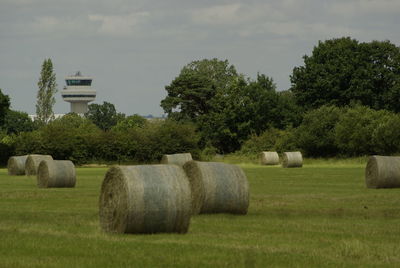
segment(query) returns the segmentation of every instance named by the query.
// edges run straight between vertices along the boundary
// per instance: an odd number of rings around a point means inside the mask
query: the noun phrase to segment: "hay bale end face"
[[[32,155],[28,155],[25,165],[25,174],[29,176],[34,175],[38,174],[37,173],[40,162],[44,160],[53,160],[52,156],[48,155],[38,155],[34,154]]]
[[[400,157],[382,156],[371,156],[368,160],[365,171],[365,180],[367,188],[400,188]]]
[[[100,224],[103,230],[107,232],[120,233],[159,233],[163,232],[172,233],[186,233],[189,227],[191,214],[191,199],[189,183],[187,178],[182,168],[175,165],[145,165],[141,166],[119,166],[111,167],[106,174],[102,184],[99,203],[99,212]]]
[[[284,152],[283,154],[282,167],[287,168],[303,167],[302,166],[303,164],[303,160],[301,152],[297,151],[295,152]]]
[[[67,187],[71,187],[69,188],[75,187],[76,181],[76,176],[75,167],[72,161],[66,160],[42,160],[39,165],[37,177],[38,188]]]
[[[246,176],[240,167],[224,163],[191,161],[186,163],[183,167],[189,179],[192,197],[192,214],[207,213],[222,213],[247,214],[249,203],[249,188]]]
[[[161,160],[161,164],[174,164],[176,165],[183,166],[186,162],[194,160],[192,159],[192,155],[189,153],[181,153],[179,154],[169,154],[163,155],[162,159]]]
[[[25,163],[28,156],[29,155],[25,155],[21,156],[13,156],[9,158],[7,164],[8,174],[11,175],[25,175]]]
[[[264,165],[278,165],[279,163],[279,156],[277,152],[265,151],[267,152],[262,152],[260,156],[261,164]]]

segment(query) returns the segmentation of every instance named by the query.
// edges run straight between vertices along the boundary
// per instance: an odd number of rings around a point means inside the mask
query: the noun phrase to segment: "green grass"
[[[122,235],[105,234],[100,230],[98,222],[98,202],[99,190],[106,168],[77,168],[77,186],[73,189],[37,189],[35,178],[7,176],[5,169],[0,169],[0,267],[374,267],[379,266],[400,267],[400,189],[366,189],[364,182],[364,164],[352,161],[339,162],[314,161],[300,169],[285,169],[278,167],[264,167],[253,164],[241,164],[249,179],[251,190],[251,200],[248,216],[220,215],[201,215],[193,217],[188,234]]]

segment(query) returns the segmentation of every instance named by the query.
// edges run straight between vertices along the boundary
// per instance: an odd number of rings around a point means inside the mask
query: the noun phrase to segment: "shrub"
[[[334,106],[323,106],[319,108],[308,112],[304,116],[302,123],[296,131],[297,144],[302,150],[305,155],[318,157],[323,156],[334,156],[339,150],[335,142],[335,126],[339,120],[340,115],[344,110]]]
[[[381,141],[378,142],[378,135],[383,138],[388,138],[389,132],[382,122],[387,122],[393,117],[393,113],[383,110],[376,111],[364,106],[358,106],[360,105],[348,109],[343,113],[341,114],[338,122],[335,127],[335,140],[339,149],[344,155],[353,156],[369,154],[383,153],[387,153],[387,146]],[[391,126],[396,128],[398,132],[400,130],[400,126]],[[399,134],[391,132],[391,134],[396,136]],[[393,137],[390,138],[392,141]]]

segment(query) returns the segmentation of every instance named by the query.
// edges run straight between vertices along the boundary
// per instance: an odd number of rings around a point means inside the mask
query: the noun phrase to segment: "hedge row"
[[[400,153],[400,115],[384,110],[374,110],[364,106],[357,105],[352,107],[340,108],[333,106],[323,106],[318,109],[310,111],[306,113],[300,126],[295,129],[280,130],[271,128],[258,136],[254,136],[244,143],[240,152],[244,154],[270,150],[284,151],[293,150],[301,150],[305,155],[313,157],[346,156],[355,156],[375,154],[390,155]]]

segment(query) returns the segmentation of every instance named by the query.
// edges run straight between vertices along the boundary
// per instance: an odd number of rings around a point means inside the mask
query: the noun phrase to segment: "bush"
[[[187,123],[181,123],[171,120],[167,120],[165,121],[156,121],[148,124],[140,130],[140,135],[137,150],[135,157],[138,161],[145,162],[150,162],[159,161],[163,154],[169,154],[187,152],[191,152],[193,157],[198,158],[200,153],[198,147],[199,137],[195,130],[195,126]]]
[[[388,139],[390,143],[397,139],[400,128],[399,124],[391,126],[394,130],[389,130],[390,126],[387,122],[397,121],[393,113],[383,110],[376,111],[364,106],[355,106],[354,108],[350,108],[341,114],[338,122],[335,127],[335,140],[341,153],[348,156],[356,156],[368,154],[374,154],[378,153],[387,154],[391,151],[399,151],[400,147],[388,149],[388,145],[380,139]]]
[[[374,152],[378,154],[385,155],[385,154],[389,155],[400,152],[400,115],[396,114],[392,114],[390,115],[384,116],[380,119],[378,123],[374,129],[372,135],[372,141],[374,145]]]
[[[315,110],[312,110],[306,113],[300,126],[296,131],[296,135],[298,147],[300,147],[305,155],[309,156],[320,157],[333,156],[338,153],[339,150],[335,141],[335,127],[343,111],[344,110],[334,106],[323,106]]]
[[[295,129],[290,127],[285,130],[281,130],[274,128],[270,128],[258,136],[254,135],[248,140],[244,143],[239,153],[248,155],[249,154],[255,154],[259,153],[263,151],[276,151],[281,152],[294,150],[299,148],[296,142]]]

